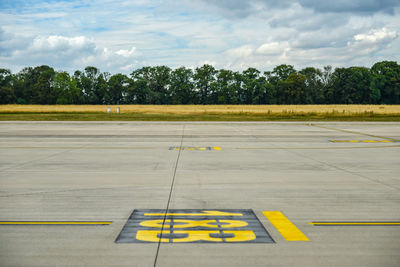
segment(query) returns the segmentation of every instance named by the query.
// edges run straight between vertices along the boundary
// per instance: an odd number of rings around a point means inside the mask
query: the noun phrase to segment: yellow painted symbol
[[[177,234],[186,234],[189,236],[182,238],[174,238],[173,243],[184,242],[206,241],[221,242],[223,241],[222,238],[211,237],[210,235],[213,234],[220,234],[220,231],[207,231],[202,230],[196,231],[190,231],[178,230],[180,231],[175,231],[172,233]],[[237,231],[222,231],[222,233],[227,234],[233,234],[234,236],[235,237],[225,238],[226,242],[241,242],[248,241],[256,239],[256,237],[253,231],[249,230],[239,230]]]
[[[179,228],[190,228],[197,227],[218,228],[218,225],[216,220],[206,220],[196,221],[192,220],[174,219],[174,223],[173,227],[174,229]],[[164,225],[163,224],[163,219],[157,220],[149,220],[140,222],[140,225],[145,227],[160,228],[164,227],[165,228],[170,228],[171,219],[165,220]],[[244,227],[248,225],[248,223],[244,221],[232,220],[220,220],[218,221],[224,224],[220,225],[221,228],[229,228]]]
[[[221,225],[221,228],[231,228],[244,227],[248,225],[248,223],[244,221],[234,220],[219,220],[220,223],[228,223],[226,224]]]
[[[174,234],[182,234],[187,235],[182,237],[176,237],[172,238],[172,242],[175,243],[191,242],[202,241],[223,242],[223,239],[219,237],[212,237],[211,234],[219,235],[221,232],[217,230],[176,230],[172,232]],[[139,230],[136,235],[136,239],[141,241],[154,242],[169,242],[169,238],[162,238],[160,234],[171,234],[170,230]],[[232,231],[222,231],[222,233],[227,234],[232,234],[232,237],[225,238],[226,242],[239,242],[250,241],[256,239],[256,236],[252,230],[234,230]]]
[[[216,146],[214,146],[213,149],[216,150],[221,150],[221,148]]]
[[[136,235],[136,239],[143,241],[154,242],[169,242],[169,239],[167,238],[160,238],[159,235],[164,234],[168,234],[171,232],[168,230],[162,230],[164,231],[158,230],[139,230]]]
[[[292,222],[279,211],[263,211],[264,216],[268,219],[281,234],[287,241],[309,241],[309,240]]]
[[[174,231],[174,234],[186,234],[189,236],[182,238],[177,238],[173,239],[174,244],[175,243],[180,242],[186,242],[203,241],[207,241],[222,242],[222,238],[215,238],[210,236],[210,234],[217,234],[221,233],[218,231],[214,231],[202,230],[193,231],[187,230],[189,231],[182,230],[178,230],[180,231]]]
[[[144,216],[243,216],[243,214],[241,213],[233,213],[217,211],[204,211],[200,213],[144,213]]]
[[[140,222],[140,225],[145,227],[160,228],[165,227],[163,228],[170,228],[170,226],[169,224],[171,220],[165,220],[164,227],[163,225],[163,219],[158,219],[160,220],[149,220]]]
[[[228,234],[234,234],[234,237],[230,238],[225,238],[226,242],[239,242],[248,241],[256,239],[256,236],[253,231],[249,230],[241,230],[239,231],[223,231],[223,233]]]

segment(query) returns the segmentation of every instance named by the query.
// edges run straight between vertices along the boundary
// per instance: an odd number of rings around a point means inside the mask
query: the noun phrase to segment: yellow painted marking
[[[248,225],[248,223],[244,221],[234,220],[219,220],[219,222],[224,223],[228,223],[226,224],[221,225],[221,228],[231,228],[244,227]]]
[[[330,140],[331,142],[342,143],[391,143],[394,141],[386,140]]]
[[[203,241],[201,240],[207,241],[222,242],[222,238],[215,238],[210,236],[210,234],[218,234],[221,232],[217,231],[200,230],[194,231],[188,231],[180,230],[178,231],[174,231],[174,234],[187,234],[188,236],[183,238],[179,238],[173,239],[174,244],[175,243],[182,242],[186,242]]]
[[[171,232],[168,230],[162,230],[164,231],[158,230],[139,230],[136,235],[136,239],[143,241],[156,242],[169,242],[169,239],[167,238],[159,238],[158,235],[163,234],[168,234]]]
[[[308,224],[315,225],[400,225],[400,222],[311,222]]]
[[[383,139],[393,141],[400,142],[400,140],[398,139],[390,138],[382,136],[367,134],[361,132],[345,130],[331,127],[321,126],[313,124],[310,125],[310,126],[327,129],[332,130],[349,133],[356,134],[364,136],[366,136],[370,137]]]
[[[292,222],[279,211],[263,211],[264,216],[268,219],[281,234],[287,241],[309,241],[309,240]]]
[[[145,213],[144,216],[243,216],[243,214],[239,213],[233,213],[217,211],[204,211],[201,213]]]
[[[198,241],[203,241],[222,242],[223,238],[211,237],[211,234],[220,234],[220,231],[216,230],[175,230],[172,234],[184,234],[188,236],[180,238],[173,238],[172,241],[174,243],[193,242]],[[161,234],[171,234],[171,231],[167,230],[139,230],[136,235],[136,239],[143,241],[154,242],[169,242],[169,238],[161,238]],[[249,230],[241,230],[237,231],[222,231],[223,233],[228,234],[233,234],[233,237],[226,238],[226,242],[239,242],[248,241],[256,239],[256,236],[253,231]]]
[[[37,221],[25,222],[13,221],[15,222],[7,221],[0,221],[0,225],[108,225],[112,223],[113,222],[78,222],[60,221]]]
[[[174,219],[174,223],[173,227],[174,229],[179,228],[188,228],[199,227],[218,228],[218,225],[216,220],[206,220],[196,221],[192,220]],[[166,228],[170,228],[170,226],[171,220],[165,220],[164,227],[163,225],[163,221],[164,220],[161,219],[157,220],[149,220],[140,222],[140,225],[145,227],[162,228],[162,227]],[[224,223],[221,227],[222,228],[229,228],[244,227],[248,225],[248,223],[244,221],[232,220],[219,220],[219,222]]]
[[[213,149],[216,150],[221,150],[221,148],[216,146],[214,146]]]
[[[400,145],[377,145],[373,146],[347,146],[331,147],[333,146],[327,147],[237,147],[233,149],[246,150],[276,150],[280,149],[291,150],[328,150],[359,149],[367,149],[388,148],[395,148],[400,147]],[[331,142],[337,142],[335,141],[331,140]]]
[[[239,242],[248,241],[256,239],[256,236],[253,231],[249,230],[241,230],[239,231],[223,231],[223,233],[228,234],[234,234],[234,237],[230,238],[226,238],[226,242]]]
[[[178,220],[174,220],[174,225],[173,228],[188,228],[199,227],[218,228],[218,225],[213,224],[211,223],[216,223],[216,220],[204,220],[200,221],[186,220],[180,220],[176,219]],[[175,224],[176,223],[181,223],[179,224]]]
[[[203,151],[207,149],[205,147],[201,147],[200,149],[199,147],[199,150],[203,150]]]
[[[163,219],[158,219],[160,220],[149,220],[140,222],[140,225],[145,227],[162,228],[163,226]],[[165,220],[164,227],[165,228],[170,228],[170,225],[168,223],[172,222],[170,221],[172,220]]]

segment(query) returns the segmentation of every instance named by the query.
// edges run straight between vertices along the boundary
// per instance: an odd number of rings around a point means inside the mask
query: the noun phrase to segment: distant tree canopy
[[[58,72],[48,66],[27,67],[15,74],[6,69],[0,69],[0,104],[143,104],[298,104],[400,104],[400,65],[393,61],[385,61],[374,64],[371,68],[360,67],[338,68],[334,70],[329,66],[320,69],[308,67],[298,71],[292,66],[283,64],[275,67],[272,71],[262,73],[253,67],[241,72],[222,69],[218,70],[207,64],[193,70],[184,66],[173,70],[166,66],[144,67],[133,71],[130,75],[118,74],[112,75],[106,72],[101,72],[97,67],[89,66],[82,71],[78,70],[71,76],[68,72],[62,71]]]

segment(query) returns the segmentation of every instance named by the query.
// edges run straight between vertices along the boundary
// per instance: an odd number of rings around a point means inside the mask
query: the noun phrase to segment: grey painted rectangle
[[[166,215],[164,209],[142,209],[140,210],[134,210],[122,230],[115,242],[118,243],[158,243],[160,240],[164,243],[275,243],[272,238],[260,222],[254,213],[252,209],[233,209],[213,210],[191,209],[170,209]]]

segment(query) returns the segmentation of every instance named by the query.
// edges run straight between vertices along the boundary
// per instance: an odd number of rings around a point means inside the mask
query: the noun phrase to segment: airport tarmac
[[[400,123],[391,122],[136,122],[0,122],[0,266],[359,266],[400,266]]]

